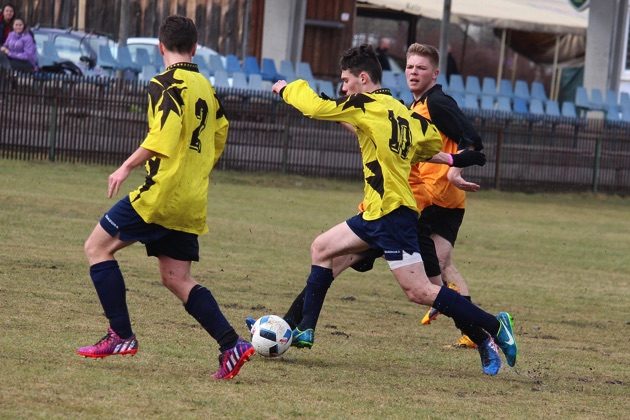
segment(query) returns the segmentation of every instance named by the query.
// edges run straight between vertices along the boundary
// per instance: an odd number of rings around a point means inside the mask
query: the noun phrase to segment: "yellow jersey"
[[[405,206],[417,211],[416,203],[408,182],[411,165],[420,161],[427,160],[440,151],[441,139],[436,128],[424,117],[408,109],[400,102],[392,97],[388,89],[379,89],[373,92],[356,94],[336,99],[321,99],[304,80],[297,80],[287,85],[281,92],[283,99],[308,117],[316,119],[348,123],[355,128],[361,152],[364,176],[364,211],[362,217],[366,220],[376,220],[401,206]]]
[[[223,151],[228,131],[228,123],[223,109],[210,82],[199,72],[196,64],[186,62],[171,65],[162,73],[152,78],[149,84],[148,133],[140,146],[158,154],[146,162],[146,182],[128,195],[131,204],[145,222],[158,224],[167,228],[200,235],[207,232],[207,197],[210,173]]]

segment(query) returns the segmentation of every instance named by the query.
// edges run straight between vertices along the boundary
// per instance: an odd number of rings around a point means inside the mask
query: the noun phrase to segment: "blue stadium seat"
[[[530,94],[531,98],[538,99],[543,101],[547,100],[547,97],[544,86],[541,82],[535,82],[537,81],[531,83],[531,92]]]
[[[455,100],[457,104],[460,108],[464,108],[465,102],[465,97],[464,93],[456,92],[452,93],[449,95]]]
[[[262,58],[262,67],[261,72],[263,80],[274,82],[284,77],[278,73],[274,60],[270,58]]]
[[[338,96],[335,93],[333,85],[331,81],[325,80],[319,80],[318,85],[318,93],[323,93],[329,97],[330,98],[334,98]]]
[[[560,115],[560,111],[558,102],[553,100],[548,100],[545,102],[545,106],[546,114],[549,116],[555,117],[559,117]]]
[[[630,104],[622,104],[621,107],[621,120],[624,122],[630,122]]]
[[[141,71],[138,76],[138,80],[148,82],[152,77],[156,75],[156,70],[153,64],[149,64],[143,66]]]
[[[228,54],[227,56],[226,54],[226,64],[225,68],[229,76],[230,75],[231,75],[238,72],[242,72],[242,67],[241,69],[240,61],[236,55],[232,54]]]
[[[251,74],[249,77],[248,85],[248,89],[252,90],[259,91],[263,90],[263,82],[262,75],[260,74]]]
[[[621,121],[621,115],[619,107],[615,104],[616,105],[611,106],[606,109],[605,115],[606,121],[611,122],[616,122]]]
[[[590,109],[590,101],[586,90],[583,86],[579,86],[576,88],[575,101],[575,107],[582,113]]]
[[[617,92],[613,90],[609,89],[608,89],[606,93],[605,104],[605,109],[609,109],[613,107],[618,107],[619,104],[617,100]]]
[[[245,73],[249,76],[253,74],[261,74],[261,71],[257,61],[256,57],[252,56],[246,56],[243,63],[243,69]]]
[[[512,100],[508,97],[504,96],[501,96],[497,98],[496,109],[499,111],[508,112],[512,112],[511,101]]]
[[[619,102],[620,106],[630,106],[630,94],[626,92],[621,92],[620,96],[620,100]]]
[[[484,77],[483,81],[482,82],[482,95],[492,96],[493,97],[497,95],[497,91],[495,79],[488,77]]]
[[[594,110],[600,110],[605,111],[606,109],[606,105],[604,101],[602,92],[600,89],[594,88],[591,90],[590,103],[590,108]]]
[[[285,77],[284,78],[287,82],[291,82],[295,80],[296,80],[296,76],[294,67],[292,62],[288,60],[282,60],[280,64],[280,74]]]
[[[210,58],[210,69],[214,75],[218,72],[223,72],[227,73],[225,66],[222,59],[219,55],[211,55]]]
[[[296,66],[296,77],[299,79],[310,80],[314,79],[314,77],[309,63],[307,62],[298,62]]]
[[[464,103],[464,108],[474,110],[479,110],[479,103],[477,98],[477,94],[473,93],[467,93],[465,94]]]
[[[499,84],[498,95],[507,97],[511,98],[515,95],[514,94],[511,81],[506,79],[502,79]]]
[[[228,76],[227,72],[224,70],[217,70],[219,71],[215,71],[214,76],[214,83],[213,83],[215,87],[226,88],[230,87]]]
[[[201,55],[197,54],[197,55],[193,56],[193,63],[197,64],[199,68],[200,72],[206,75],[212,75],[213,73],[210,68],[208,64],[205,60]]]
[[[494,106],[495,104],[494,100],[494,96],[488,95],[482,95],[481,100],[481,109],[484,110],[494,110]]]
[[[513,101],[513,111],[516,113],[522,114],[526,114],[530,112],[528,108],[527,102],[525,99],[521,98],[514,98]],[[543,114],[544,112],[542,109],[542,104],[543,103],[539,102],[540,106],[540,114]],[[503,96],[502,96],[498,98],[500,99],[505,98],[509,100],[509,97]]]
[[[465,92],[465,87],[463,79],[461,75],[457,74],[453,74],[450,76],[449,85],[449,89],[447,90],[453,94],[458,93],[463,95]]]
[[[577,118],[576,106],[573,102],[567,101],[566,101],[562,103],[561,110],[561,115],[564,117],[573,118]]]
[[[243,89],[247,89],[248,87],[248,83],[246,74],[243,72],[236,72],[232,74],[232,87],[234,88]]]
[[[529,109],[529,113],[536,115],[544,115],[545,113],[543,106],[543,102],[541,100],[537,99],[532,99],[530,102]],[[525,102],[525,99],[516,97],[514,100],[515,102],[515,112],[519,112],[517,110],[517,103],[521,102],[521,101]]]
[[[531,98],[527,82],[519,79],[515,81],[514,90],[514,97],[519,98],[525,99],[525,100],[529,101]],[[544,100],[540,98],[534,98],[541,101],[542,102],[544,102]]]
[[[477,98],[481,96],[481,87],[479,79],[477,76],[467,76],[466,79],[465,86],[465,90],[466,94],[472,94],[476,96]]]
[[[439,74],[437,78],[437,79],[436,83],[441,85],[443,91],[447,91],[448,89],[448,83],[445,75],[441,74]]]

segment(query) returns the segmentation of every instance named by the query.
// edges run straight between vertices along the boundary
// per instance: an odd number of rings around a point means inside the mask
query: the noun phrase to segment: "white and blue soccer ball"
[[[274,315],[265,315],[256,320],[251,330],[252,337],[251,342],[258,354],[267,357],[278,357],[287,351],[291,345],[292,337],[292,330],[288,323],[281,317]]]

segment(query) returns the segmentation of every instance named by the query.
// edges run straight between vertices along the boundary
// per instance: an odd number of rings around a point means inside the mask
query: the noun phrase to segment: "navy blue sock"
[[[291,306],[283,318],[290,326],[293,329],[301,322],[302,318],[302,313],[304,305],[304,299],[306,288],[304,288],[298,296],[297,295]]]
[[[454,319],[455,323],[459,328],[478,327],[483,329],[491,335],[495,337],[499,329],[499,322],[493,315],[486,312],[481,309],[455,291],[443,286],[432,305],[436,309],[443,314]]]
[[[196,319],[207,332],[216,340],[220,347],[220,351],[222,352],[235,346],[238,340],[238,336],[219,308],[218,304],[209,290],[201,285],[197,284],[190,291],[187,301],[184,305],[187,312]]]
[[[126,290],[124,280],[118,264],[116,260],[109,260],[95,264],[90,267],[90,276],[92,280],[103,309],[112,329],[123,339],[133,336],[130,319],[126,302]]]
[[[310,328],[315,329],[321,309],[323,305],[327,291],[333,280],[332,270],[320,266],[312,265],[310,274],[307,280],[304,296],[303,317],[298,327],[302,331]]]

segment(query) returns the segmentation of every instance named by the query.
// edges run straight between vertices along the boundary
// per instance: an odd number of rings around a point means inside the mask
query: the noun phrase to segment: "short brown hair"
[[[160,27],[158,36],[160,41],[168,51],[182,53],[190,53],[197,42],[197,30],[193,21],[189,17],[173,15],[166,18]]]
[[[406,57],[407,55],[407,59],[410,55],[419,55],[428,58],[431,62],[434,67],[439,67],[439,52],[436,47],[427,44],[413,43],[408,47]]]
[[[362,44],[362,45],[348,49],[343,54],[340,60],[340,67],[342,71],[347,70],[356,77],[363,71],[367,73],[373,83],[380,84],[382,76],[382,69],[375,52],[372,46],[367,44]]]

